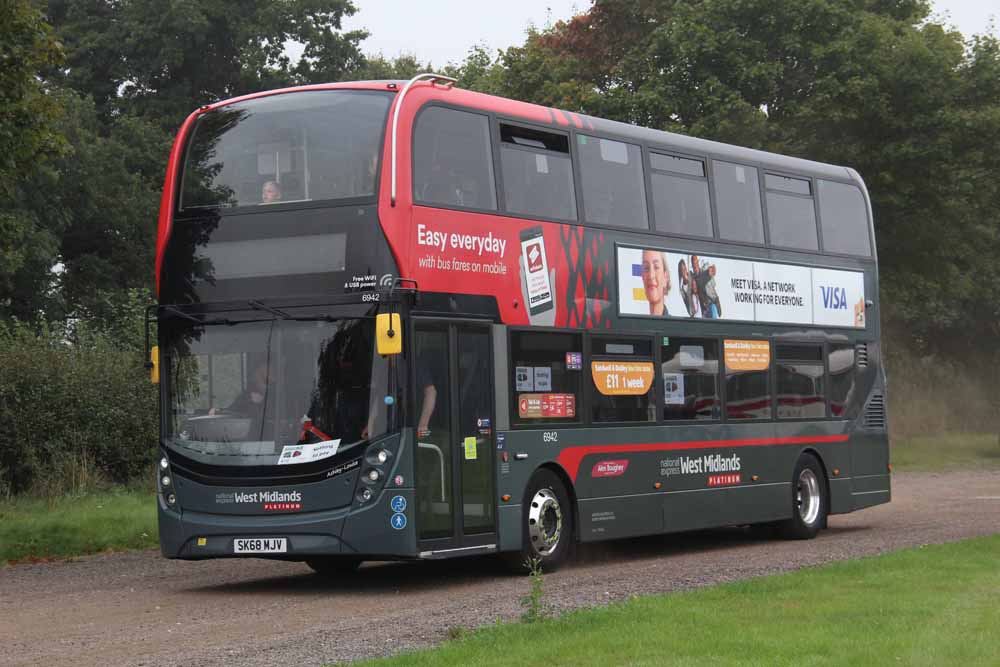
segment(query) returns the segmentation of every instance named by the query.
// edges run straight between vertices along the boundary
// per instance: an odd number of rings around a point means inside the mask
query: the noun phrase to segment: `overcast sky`
[[[345,29],[366,28],[372,35],[362,43],[362,51],[372,54],[380,53],[390,58],[406,53],[415,55],[419,60],[441,66],[451,62],[460,63],[474,44],[482,44],[492,51],[523,43],[527,27],[532,24],[539,28],[587,10],[590,6],[589,0],[502,0],[498,2],[471,2],[463,0],[353,0],[360,12],[345,21]],[[936,14],[968,36],[986,32],[990,17],[1000,16],[1000,5],[986,0],[934,0]]]

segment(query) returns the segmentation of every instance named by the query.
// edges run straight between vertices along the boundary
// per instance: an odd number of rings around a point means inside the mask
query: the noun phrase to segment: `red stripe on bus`
[[[567,447],[559,455],[556,459],[575,483],[579,468],[584,457],[593,454],[610,454],[712,448],[727,448],[772,445],[787,445],[844,442],[850,438],[847,434],[841,435],[789,437],[779,438],[758,438],[730,440],[682,441],[675,442],[608,445],[586,445]]]

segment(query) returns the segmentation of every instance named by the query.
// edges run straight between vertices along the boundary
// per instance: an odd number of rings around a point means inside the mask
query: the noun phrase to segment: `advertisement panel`
[[[619,315],[653,317],[716,319],[865,328],[864,276],[862,272],[824,269],[776,263],[703,256],[652,248],[619,247],[617,251],[618,304]]]

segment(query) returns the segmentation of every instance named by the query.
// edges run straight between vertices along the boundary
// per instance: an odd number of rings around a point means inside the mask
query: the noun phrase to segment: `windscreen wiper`
[[[210,319],[197,317],[189,313],[187,313],[172,305],[162,305],[158,308],[171,314],[197,324],[205,325],[212,324],[225,324],[230,325],[234,322],[226,318]]]
[[[291,315],[284,311],[273,307],[256,300],[249,300],[247,305],[256,310],[261,310],[270,313],[276,318],[298,322],[321,321],[333,322],[336,318],[329,315],[315,315],[295,316]]]
[[[252,309],[268,312],[277,318],[284,319],[293,319],[289,314],[283,311],[265,304],[259,301],[251,299],[252,300],[248,300],[248,304]]]

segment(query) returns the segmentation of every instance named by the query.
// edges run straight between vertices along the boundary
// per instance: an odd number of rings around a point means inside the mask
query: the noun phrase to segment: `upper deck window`
[[[230,105],[205,113],[198,120],[187,150],[180,205],[181,209],[267,205],[279,203],[373,196],[380,148],[391,95],[373,91],[336,90],[299,92],[268,96]]]
[[[651,185],[653,196],[653,207],[656,229],[663,232],[711,238],[713,234],[708,184],[704,161],[650,152],[651,176]]]
[[[645,191],[641,159],[641,149],[636,145],[579,134],[577,140],[580,165],[585,217],[589,222],[641,229],[648,229]]]
[[[757,168],[720,161],[714,161],[713,166],[713,176],[716,198],[719,231],[721,239],[759,244],[764,243],[762,213]]]
[[[795,178],[766,173],[765,178],[770,245],[807,250],[818,250],[818,242],[815,209],[810,180]]]
[[[866,206],[862,193],[856,186],[828,181],[819,180],[818,185],[821,222],[824,250],[828,252],[867,256],[872,255]]]
[[[440,205],[495,210],[497,205],[490,139],[489,120],[487,116],[440,107],[430,107],[420,114],[415,130],[413,168],[414,201]]]
[[[504,190],[504,201],[506,210],[512,213],[533,217],[576,220],[577,214],[568,135],[502,123],[500,127],[501,143],[501,160]]]

